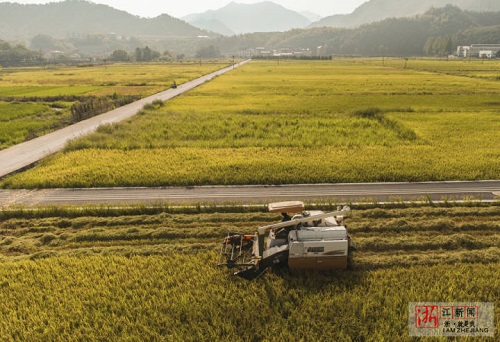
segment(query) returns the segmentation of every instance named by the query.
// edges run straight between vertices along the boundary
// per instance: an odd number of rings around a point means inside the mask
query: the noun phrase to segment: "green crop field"
[[[150,106],[139,115],[123,123],[101,127],[97,133],[71,142],[64,152],[28,171],[3,180],[2,187],[23,188],[109,186],[156,186],[222,184],[272,184],[295,183],[461,180],[500,179],[500,102],[500,79],[491,76],[500,71],[500,61],[449,61],[386,59],[339,59],[327,61],[254,61],[163,105]]]
[[[181,208],[164,206],[121,209],[104,207],[16,209],[0,212],[0,336],[3,341],[79,340],[176,341],[236,341],[263,340],[408,341],[408,304],[415,301],[448,302],[494,302],[497,309],[500,304],[500,209],[498,204],[457,204],[416,206],[399,204],[384,207],[372,205],[354,207],[346,222],[358,249],[353,255],[350,270],[327,273],[295,273],[285,270],[272,271],[252,282],[230,276],[216,266],[219,243],[228,231],[254,232],[257,227],[281,220],[279,215],[266,212],[263,207],[205,207]],[[495,323],[496,335],[500,326],[500,312],[496,310]],[[320,209],[332,210],[328,204]]]
[[[119,64],[79,67],[71,67],[63,66],[44,68],[12,68],[0,69],[0,150],[72,124],[70,106],[80,100],[91,97],[118,97],[131,96],[135,98],[145,97],[170,88],[173,82],[180,84],[203,75],[217,70],[229,64],[221,62],[205,63],[151,64]]]
[[[20,143],[37,135],[50,132],[52,130],[62,127],[64,122],[70,122],[69,110],[70,104],[59,102],[50,104],[48,103],[23,103],[19,102],[9,103],[0,101],[0,149],[6,148],[17,143]]]

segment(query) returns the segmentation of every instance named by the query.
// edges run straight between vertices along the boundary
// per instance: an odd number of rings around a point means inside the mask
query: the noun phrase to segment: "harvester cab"
[[[222,244],[220,252],[218,266],[227,267],[230,273],[248,279],[256,279],[271,266],[285,265],[292,269],[309,270],[323,270],[346,269],[348,260],[349,252],[354,249],[351,239],[343,223],[345,215],[351,210],[348,206],[333,212],[325,213],[321,211],[305,211],[303,202],[297,201],[269,203],[269,211],[283,214],[282,222],[270,225],[259,227],[255,235],[251,235],[233,232],[228,233]]]

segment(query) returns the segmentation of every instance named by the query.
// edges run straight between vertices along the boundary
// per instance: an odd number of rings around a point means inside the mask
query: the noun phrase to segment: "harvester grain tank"
[[[269,203],[269,211],[281,213],[283,217],[282,222],[270,225],[259,227],[254,235],[230,232],[223,241],[220,253],[218,265],[227,267],[232,274],[248,279],[253,279],[259,276],[270,267],[277,265],[287,265],[290,269],[309,270],[323,270],[346,269],[348,262],[349,252],[354,249],[352,242],[343,223],[345,215],[351,210],[348,206],[333,212],[324,213],[323,211],[305,211],[303,202],[297,201]]]

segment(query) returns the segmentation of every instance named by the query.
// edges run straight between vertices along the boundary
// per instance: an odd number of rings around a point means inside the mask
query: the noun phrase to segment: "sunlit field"
[[[427,203],[355,204],[345,222],[358,250],[352,254],[348,270],[324,273],[296,273],[286,269],[271,270],[252,282],[233,277],[216,266],[220,242],[229,230],[253,234],[258,227],[282,220],[279,214],[268,213],[265,206],[218,205],[179,207],[166,203],[147,206],[12,208],[0,211],[0,337],[7,341],[79,340],[170,341],[323,341],[414,341],[408,334],[408,303],[413,302],[494,302],[497,309],[500,304],[500,208],[497,203]],[[386,59],[341,59],[330,61],[253,61],[166,103],[155,102],[124,123],[100,127],[96,133],[70,142],[64,151],[39,163],[36,167],[3,180],[2,187],[65,187],[248,184],[495,179],[500,178],[500,106],[499,61],[446,61]],[[56,111],[49,104],[30,103],[26,110],[32,113]],[[335,210],[337,203],[317,203],[317,210]],[[146,76],[132,83],[162,83]],[[496,336],[500,328],[500,312],[495,310]],[[112,91],[104,86],[93,91]]]
[[[179,84],[225,67],[229,63],[219,62],[206,62],[201,64],[197,63],[149,64],[115,64],[87,66],[81,67],[53,66],[42,68],[10,68],[0,69],[0,149],[8,147],[61,128],[72,123],[70,107],[73,103],[92,97],[104,98],[109,97],[117,98],[127,96],[138,99],[170,88],[174,81]]]
[[[487,76],[500,70],[500,61],[407,61],[401,60],[361,59],[328,61],[254,61],[167,103],[150,106],[136,117],[117,125],[101,127],[97,133],[71,142],[63,153],[43,162],[33,169],[6,179],[3,187],[163,186],[176,185],[316,183],[329,182],[418,181],[499,179],[500,175],[500,132],[499,111],[500,80]]]
[[[223,61],[219,62],[192,63],[130,64],[113,64],[77,67],[55,66],[40,68],[8,68],[0,69],[0,97],[12,96],[16,97],[86,95],[110,95],[115,92],[120,93],[125,89],[130,93],[147,96],[170,87],[174,80],[179,84],[227,66],[229,62]]]
[[[346,222],[358,250],[353,253],[349,270],[327,273],[294,273],[285,269],[266,272],[262,277],[251,282],[233,277],[216,266],[219,243],[228,230],[253,234],[257,227],[279,221],[281,216],[266,212],[264,208],[206,207],[181,208],[168,206],[120,208],[95,207],[81,208],[39,208],[35,211],[24,209],[0,212],[0,288],[0,335],[4,341],[35,340],[167,340],[178,341],[195,340],[230,341],[267,340],[322,340],[411,341],[408,332],[408,303],[418,301],[467,301],[494,302],[498,308],[500,295],[500,211],[498,205],[466,204],[428,205],[354,206]],[[495,328],[500,329],[500,314],[496,309]],[[320,209],[331,211],[334,207],[326,205]]]

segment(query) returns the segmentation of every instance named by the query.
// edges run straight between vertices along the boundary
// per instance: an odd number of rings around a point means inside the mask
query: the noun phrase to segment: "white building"
[[[467,58],[493,58],[497,57],[500,52],[500,44],[473,44],[469,46],[458,46],[457,51],[457,56]]]
[[[493,51],[491,50],[480,50],[479,53],[479,58],[487,58],[489,59],[493,58]]]

